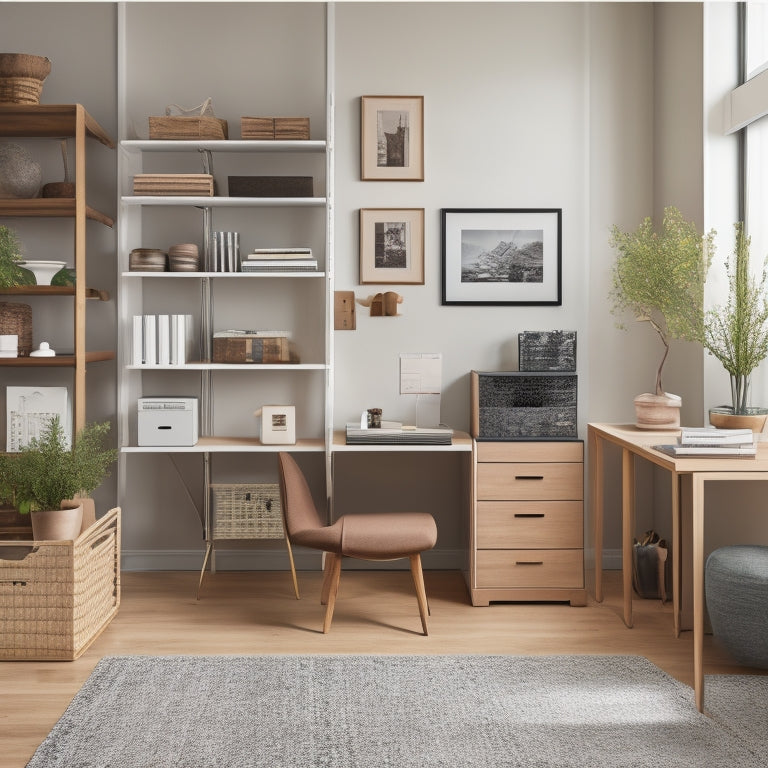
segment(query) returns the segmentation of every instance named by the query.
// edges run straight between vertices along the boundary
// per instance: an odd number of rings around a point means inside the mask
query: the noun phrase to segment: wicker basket
[[[18,335],[18,357],[29,356],[33,348],[32,327],[32,310],[30,305],[13,302],[0,302],[0,335]]]
[[[39,104],[43,82],[50,72],[51,68],[51,61],[46,57],[29,54],[0,53],[0,104]]]
[[[279,489],[278,484],[212,484],[213,539],[281,539],[284,535]]]
[[[85,531],[74,541],[56,541],[34,542],[0,541],[0,660],[73,660],[79,657],[103,631],[117,613],[120,601],[120,508],[114,508]]]

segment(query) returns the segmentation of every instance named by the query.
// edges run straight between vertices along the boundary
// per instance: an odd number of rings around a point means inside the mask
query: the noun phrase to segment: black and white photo
[[[360,209],[360,284],[424,284],[424,209]]]
[[[361,96],[361,179],[365,181],[424,181],[424,133],[423,96]]]

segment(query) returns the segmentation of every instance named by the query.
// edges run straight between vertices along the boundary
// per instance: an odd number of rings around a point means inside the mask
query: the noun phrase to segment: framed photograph
[[[360,284],[424,284],[424,209],[409,209],[392,208],[388,209],[360,209]]]
[[[561,305],[561,229],[562,209],[442,209],[442,305]]]
[[[361,180],[424,181],[424,143],[423,96],[361,96]]]

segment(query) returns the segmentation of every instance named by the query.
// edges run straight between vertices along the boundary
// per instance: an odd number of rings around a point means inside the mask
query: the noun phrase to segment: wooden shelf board
[[[65,355],[63,354],[52,357],[30,357],[0,358],[0,367],[75,367],[76,363],[76,359],[74,355]],[[85,358],[86,363],[99,362],[115,359],[115,352],[106,350],[108,351],[90,351],[86,353]]]
[[[41,198],[21,199],[15,198],[13,199],[0,199],[0,216],[9,217],[75,217],[75,198]],[[86,206],[86,217],[110,227],[114,226],[114,219],[89,206]]]
[[[0,289],[0,295],[29,295],[52,296],[75,296],[75,286],[36,286],[17,286]],[[86,298],[93,299],[109,300],[109,292],[100,289],[86,288]]]
[[[115,148],[115,143],[94,118],[80,104],[58,105],[40,104],[42,105],[0,105],[0,136],[7,137],[63,138],[75,136],[78,107],[84,110],[86,135],[111,148]]]
[[[241,437],[209,436],[200,438],[195,446],[125,446],[120,449],[125,453],[175,453],[236,452],[277,452],[283,450],[294,452],[301,451],[325,451],[324,441],[320,438],[299,439],[296,444],[288,445],[264,445],[256,438]]]
[[[285,140],[244,140],[125,140],[120,143],[121,148],[131,151],[158,151],[163,152],[205,150],[220,152],[291,152],[295,153],[304,152],[316,152],[321,153],[326,151],[327,145],[326,140],[297,140],[293,141]]]

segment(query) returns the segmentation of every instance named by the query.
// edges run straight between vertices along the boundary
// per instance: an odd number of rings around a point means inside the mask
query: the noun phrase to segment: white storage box
[[[198,398],[180,398],[147,397],[138,399],[138,446],[194,446],[198,440]]]

